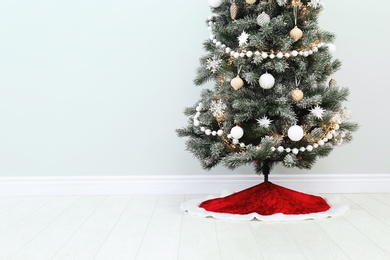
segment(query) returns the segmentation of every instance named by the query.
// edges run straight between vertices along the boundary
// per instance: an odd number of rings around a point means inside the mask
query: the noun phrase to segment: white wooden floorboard
[[[158,199],[158,195],[134,195],[132,198],[107,239],[99,250],[93,260],[124,260],[135,259],[143,238],[145,234]]]
[[[181,231],[181,235],[179,251],[178,260],[210,259],[214,259],[216,260],[221,259],[219,249],[216,226],[214,218],[204,218],[198,217],[184,212],[183,221]],[[201,197],[206,197],[199,195],[188,195],[185,197],[185,201]]]
[[[96,254],[110,233],[125,209],[131,198],[128,196],[108,196],[98,208],[66,243],[52,258],[53,260],[74,259],[81,259],[85,260],[92,259]]]
[[[347,256],[354,260],[355,259],[367,259],[386,260],[390,259],[390,256],[381,248],[366,236],[359,230],[352,225],[343,217],[334,217],[336,218],[316,220],[315,221],[328,236],[340,247]]]
[[[361,207],[363,209],[376,217],[376,218],[390,226],[390,208],[387,204],[382,202],[369,194],[345,194],[344,197],[345,197]]]
[[[387,205],[388,206],[390,206],[390,194],[387,194],[382,193],[378,194],[370,194],[370,196]]]
[[[216,223],[221,259],[232,260],[237,259],[237,256],[239,256],[243,259],[263,259],[262,255],[257,245],[256,240],[250,226],[248,222],[244,221],[237,222],[229,221],[217,220]]]
[[[50,260],[52,257],[80,227],[97,208],[105,198],[104,196],[85,196],[87,197],[82,197],[76,201],[54,221],[38,235],[17,252],[11,259],[14,260]],[[83,242],[82,240],[77,242]]]
[[[18,223],[26,218],[45,204],[49,201],[50,197],[31,197],[33,198],[28,198],[15,206],[4,212],[0,216],[0,235],[8,230]]]
[[[333,259],[346,260],[350,259],[329,236],[324,232],[319,227],[314,221],[309,220],[307,221],[302,221],[288,222],[282,223],[292,238],[298,246],[303,253],[306,259],[313,260],[326,260]]]
[[[256,221],[250,221],[249,224],[251,228],[261,253],[264,259],[283,260],[289,259],[290,260],[297,260],[306,259],[303,253],[299,248],[282,223],[271,223]]]
[[[28,217],[16,224],[11,228],[5,232],[0,236],[0,259],[8,259],[18,251],[38,234],[60,215],[63,211],[73,203],[77,198],[75,197],[54,197],[49,200],[46,204],[34,212]]]
[[[360,206],[350,201],[350,211],[344,215],[344,218],[362,233],[370,239],[376,244],[389,254],[389,260],[390,258],[390,226],[383,222],[379,220],[375,216],[368,212],[364,209],[364,205]],[[389,208],[383,211],[388,211],[390,208],[390,206],[382,205],[382,208]],[[368,198],[369,202],[371,202],[371,198]],[[387,217],[390,218],[390,213]],[[349,197],[347,194],[345,197]]]
[[[192,259],[215,260],[222,259],[247,260],[270,259],[294,260],[298,259],[319,260],[341,259],[364,260],[390,260],[390,194],[344,194],[340,196],[350,205],[350,210],[342,216],[335,218],[305,221],[272,223],[259,221],[241,222],[226,221],[197,217],[181,211],[179,207],[182,201],[200,196],[166,195],[109,196],[56,197],[6,198],[0,196],[0,206],[5,206],[0,214],[0,260],[77,260],[123,260],[183,260]]]
[[[27,199],[27,197],[0,197],[0,214],[1,214],[6,211],[15,206],[22,201]]]
[[[184,195],[160,195],[158,200],[147,230],[144,237],[138,253],[136,259],[141,260],[153,260],[151,259],[168,260],[177,259],[178,255],[181,233],[183,212],[181,212],[179,206],[184,200]]]

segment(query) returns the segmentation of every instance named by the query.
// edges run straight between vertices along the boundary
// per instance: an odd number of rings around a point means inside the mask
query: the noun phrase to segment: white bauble
[[[240,139],[244,134],[244,133],[243,129],[239,126],[236,126],[232,128],[230,134],[233,139]]]
[[[313,146],[312,145],[308,145],[306,148],[306,150],[310,152],[313,151]]]
[[[223,134],[223,131],[221,129],[217,131],[217,135],[220,136],[224,135]]]
[[[220,6],[223,2],[223,0],[208,0],[210,6],[214,8],[216,8]]]
[[[257,20],[257,24],[260,26],[264,26],[269,23],[271,19],[269,15],[264,12],[262,12],[259,16],[258,14]]]
[[[293,148],[295,149],[292,149],[292,153],[296,155],[300,152],[299,151],[297,148]]]
[[[336,46],[334,44],[330,43],[327,44],[327,46],[329,51],[333,56],[336,52]]]
[[[260,86],[264,89],[269,89],[273,87],[275,83],[275,79],[271,74],[267,73],[264,74],[260,76],[259,82]]]
[[[290,127],[288,131],[288,137],[293,141],[299,141],[303,138],[304,134],[303,128],[301,126],[295,125],[291,127]]]

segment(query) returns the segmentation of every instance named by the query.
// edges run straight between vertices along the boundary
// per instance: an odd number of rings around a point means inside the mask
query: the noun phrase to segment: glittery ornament
[[[288,0],[276,0],[279,6],[282,6],[286,5],[287,1]]]
[[[230,11],[231,17],[234,21],[237,17],[238,13],[238,5],[236,3],[232,3],[231,7],[230,5]]]
[[[297,88],[291,92],[291,96],[294,101],[298,102],[302,100],[304,96],[304,93],[298,88]]]
[[[270,74],[268,73],[266,73],[260,76],[259,82],[260,86],[264,89],[270,89],[274,86],[275,82],[275,78]]]
[[[263,26],[269,23],[270,21],[270,16],[264,12],[263,12],[259,15],[258,15],[257,19],[257,23],[259,26]]]

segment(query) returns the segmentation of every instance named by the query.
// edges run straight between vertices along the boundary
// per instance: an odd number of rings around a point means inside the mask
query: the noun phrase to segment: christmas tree
[[[332,76],[341,66],[341,62],[333,57],[335,34],[319,29],[318,18],[325,5],[321,0],[232,0],[208,0],[213,14],[207,20],[207,25],[210,31],[210,38],[204,44],[206,53],[200,60],[200,66],[194,81],[197,86],[210,81],[216,82],[214,89],[204,89],[201,94],[201,99],[193,106],[185,109],[185,113],[189,118],[189,125],[177,131],[180,137],[188,137],[186,144],[187,150],[191,152],[198,158],[205,169],[210,169],[220,163],[232,170],[241,165],[253,164],[257,174],[263,174],[266,181],[273,166],[280,163],[287,167],[310,169],[318,158],[328,156],[334,147],[351,141],[352,137],[351,133],[357,129],[357,123],[348,122],[351,113],[342,105],[349,95],[348,88],[339,86]]]

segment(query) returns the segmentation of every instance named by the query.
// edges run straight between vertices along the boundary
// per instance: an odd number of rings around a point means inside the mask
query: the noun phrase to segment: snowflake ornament
[[[323,7],[325,7],[325,4],[321,1],[323,0],[311,0],[308,4],[308,6],[313,8],[315,9]]]
[[[279,6],[283,6],[287,4],[287,0],[277,0],[277,2]]]
[[[222,62],[222,59],[221,59],[215,55],[213,57],[206,60],[206,68],[212,72],[213,73],[215,73],[219,68]]]
[[[321,119],[322,119],[323,115],[325,112],[325,110],[319,106],[317,104],[317,106],[310,110],[311,114],[313,114],[316,118]]]
[[[244,30],[238,38],[239,44],[240,47],[246,45],[249,37],[249,33],[248,35]]]
[[[270,124],[274,121],[269,119],[265,116],[263,118],[259,119],[257,119],[258,124],[262,127],[269,128]]]
[[[211,101],[210,107],[209,111],[210,110],[215,118],[217,116],[219,115],[223,115],[225,112],[227,108],[227,105],[223,103],[224,102],[220,99],[216,101],[215,100]]]

